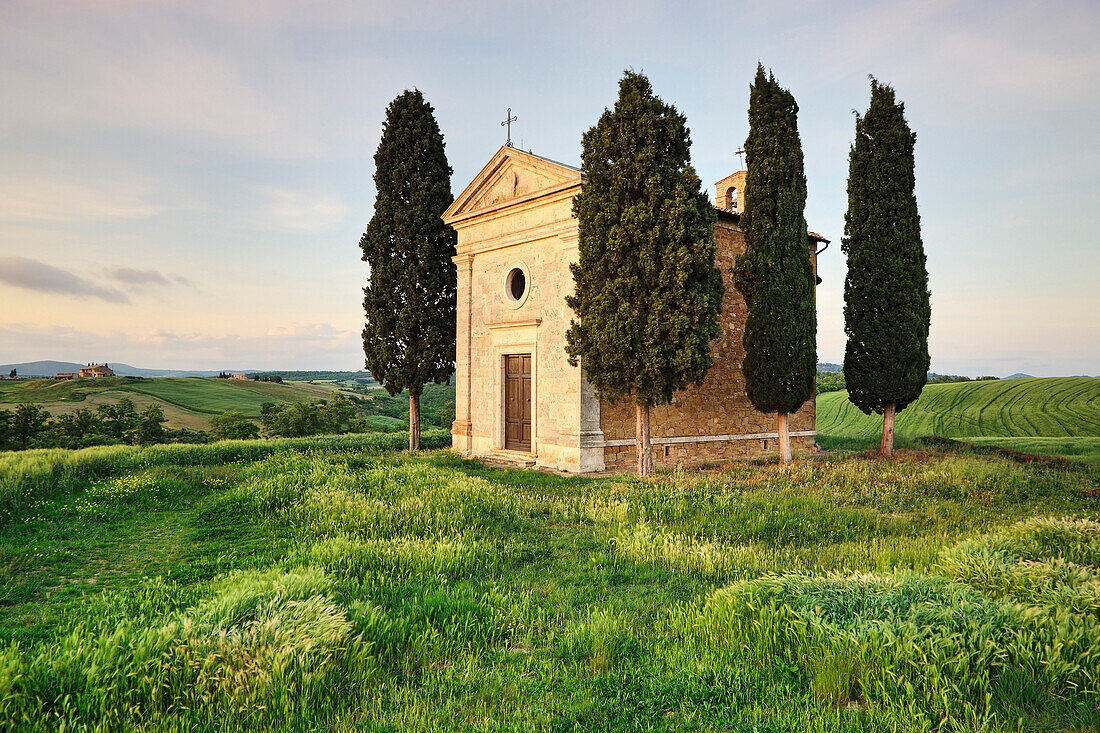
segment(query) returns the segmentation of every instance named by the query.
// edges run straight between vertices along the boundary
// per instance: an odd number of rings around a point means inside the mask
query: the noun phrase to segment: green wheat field
[[[316,731],[1091,731],[1100,728],[1100,504],[1097,469],[1084,463],[1022,463],[957,447],[904,450],[890,463],[854,451],[802,457],[788,470],[766,461],[660,474],[649,481],[627,476],[587,478],[489,468],[446,451],[400,452],[404,435],[375,435],[0,454],[0,730],[190,731],[269,730]],[[446,433],[426,432],[427,447],[444,446]]]
[[[935,435],[1044,455],[1060,455],[1100,466],[1100,377],[1068,377],[1064,378],[1034,378],[925,385],[920,398],[897,414],[896,435],[899,444],[908,445],[917,437]],[[846,390],[817,395],[817,427],[820,443],[825,447],[863,448],[878,444],[882,426],[882,416],[864,414],[849,401]]]

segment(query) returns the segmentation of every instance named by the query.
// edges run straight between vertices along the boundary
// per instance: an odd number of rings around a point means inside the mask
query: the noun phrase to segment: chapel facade
[[[574,287],[569,265],[578,260],[578,230],[571,203],[584,184],[580,169],[504,145],[442,215],[457,232],[456,418],[452,427],[452,446],[458,453],[510,463],[584,473],[635,465],[635,408],[629,400],[613,403],[600,399],[584,377],[583,365],[569,366],[564,336],[574,315],[564,300]],[[651,408],[651,435],[655,465],[694,465],[775,452],[776,415],[757,413],[746,396],[742,371],[745,302],[732,283],[733,260],[746,248],[737,211],[743,196],[745,175],[743,170],[717,182],[716,265],[722,273],[726,289],[720,318],[722,335],[711,343],[713,363],[702,385],[677,392],[671,404]],[[815,401],[813,397],[790,420],[791,449],[812,449],[815,435]],[[828,241],[811,233],[808,242],[816,275],[816,246]]]

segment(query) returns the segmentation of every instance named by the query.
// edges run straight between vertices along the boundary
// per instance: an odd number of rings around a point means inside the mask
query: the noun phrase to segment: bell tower
[[[716,195],[715,199],[717,208],[734,213],[741,213],[743,207],[745,183],[748,171],[740,170],[722,179],[715,184],[716,190]]]

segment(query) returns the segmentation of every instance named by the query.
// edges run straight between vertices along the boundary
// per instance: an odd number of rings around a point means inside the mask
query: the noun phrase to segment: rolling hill
[[[1000,445],[1017,450],[1062,455],[1093,454],[1100,445],[1100,377],[1060,377],[1056,378],[1030,378],[926,385],[920,398],[897,415],[896,432],[899,442],[922,436],[937,435]],[[864,414],[849,401],[846,390],[819,395],[817,401],[817,427],[820,442],[827,447],[876,443],[881,433],[882,416]]]
[[[238,410],[248,417],[258,417],[263,402],[281,403],[308,402],[328,398],[334,386],[296,383],[280,383],[193,378],[164,378],[146,379],[127,377],[114,377],[69,381],[41,380],[0,380],[0,409],[9,409],[20,403],[34,403],[55,415],[117,402],[123,398],[130,398],[139,409],[153,402],[159,403],[168,419],[167,426],[177,428],[205,429],[211,416],[229,410]]]

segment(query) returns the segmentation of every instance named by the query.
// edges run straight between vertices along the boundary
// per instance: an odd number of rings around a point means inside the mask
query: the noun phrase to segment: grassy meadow
[[[1068,377],[982,381],[925,385],[920,398],[897,414],[895,430],[898,445],[911,445],[914,438],[936,435],[982,444],[993,444],[1015,450],[1046,455],[1059,455],[1100,466],[1100,377]],[[865,415],[849,401],[846,390],[817,395],[817,427],[820,443],[826,448],[863,448],[878,444],[883,421],[880,415]]]
[[[19,730],[635,731],[1089,731],[1100,727],[1100,509],[1097,470],[1084,465],[1026,464],[956,449],[904,451],[891,463],[844,451],[801,459],[790,470],[762,462],[637,477],[578,477],[490,468],[447,452],[400,453],[402,435],[321,438],[0,454],[0,728]],[[429,447],[448,442],[440,431],[424,434]]]

